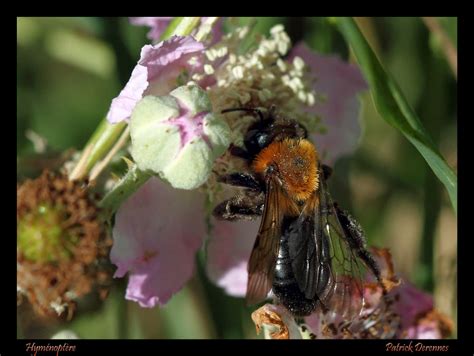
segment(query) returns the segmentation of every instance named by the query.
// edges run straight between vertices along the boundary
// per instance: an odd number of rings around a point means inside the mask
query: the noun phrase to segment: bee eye
[[[252,130],[247,133],[245,140],[245,144],[248,150],[252,152],[258,152],[268,144],[268,140],[269,136],[267,133],[262,132],[258,130]]]
[[[267,145],[268,136],[265,132],[264,134],[257,135],[257,143],[260,148],[262,148]]]
[[[265,133],[257,132],[246,140],[246,145],[249,150],[252,151],[258,152],[259,151],[268,145],[268,139],[269,135]]]

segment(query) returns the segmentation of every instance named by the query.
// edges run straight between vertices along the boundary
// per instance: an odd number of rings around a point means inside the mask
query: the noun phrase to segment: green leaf
[[[344,17],[334,19],[341,32],[352,48],[363,73],[369,84],[372,97],[376,108],[383,119],[396,128],[415,146],[447,190],[454,210],[457,214],[457,176],[441,155],[416,114],[404,97],[400,89],[390,74],[386,72],[352,18]]]

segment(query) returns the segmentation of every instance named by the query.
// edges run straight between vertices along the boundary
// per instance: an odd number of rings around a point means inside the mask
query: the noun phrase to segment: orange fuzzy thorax
[[[286,192],[296,201],[306,201],[318,188],[318,167],[317,169],[318,156],[317,152],[313,144],[305,139],[287,139],[280,141],[275,141],[261,151],[256,157],[252,164],[252,169],[257,173],[265,176],[267,168],[272,165],[277,169],[277,175],[281,181]]]

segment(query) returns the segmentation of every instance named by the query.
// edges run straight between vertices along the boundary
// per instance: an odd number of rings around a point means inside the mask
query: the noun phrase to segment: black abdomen
[[[307,299],[299,287],[293,271],[289,251],[288,240],[290,235],[285,232],[297,218],[285,217],[282,227],[282,233],[280,239],[280,244],[275,267],[272,289],[274,294],[289,311],[296,316],[306,316],[312,313],[318,305],[318,299],[316,296],[312,299]]]

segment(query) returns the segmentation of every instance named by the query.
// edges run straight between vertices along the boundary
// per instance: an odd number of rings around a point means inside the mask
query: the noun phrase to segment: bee
[[[238,108],[223,110],[223,114],[235,111],[244,111],[258,116],[258,120],[251,124],[244,137],[244,147],[230,146],[231,154],[246,161],[249,172],[236,172],[218,177],[219,182],[245,188],[244,193],[218,204],[212,212],[216,218],[230,221],[262,218],[248,264],[247,303],[251,305],[265,300],[270,292],[296,317],[308,316],[319,308],[324,312],[330,311],[349,319],[361,314],[364,307],[364,294],[363,285],[368,273],[375,277],[385,294],[379,267],[367,248],[362,229],[352,216],[342,209],[332,200],[327,187],[327,181],[333,170],[322,163],[314,144],[308,140],[307,130],[295,120],[277,116],[274,107],[265,113],[255,108]]]

